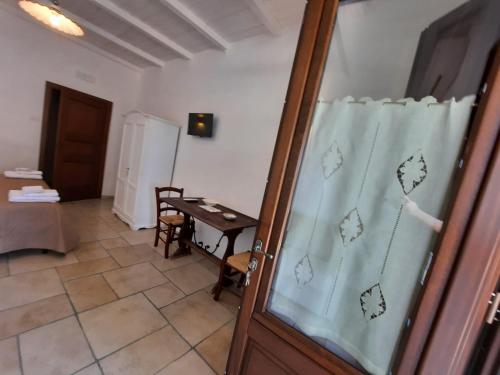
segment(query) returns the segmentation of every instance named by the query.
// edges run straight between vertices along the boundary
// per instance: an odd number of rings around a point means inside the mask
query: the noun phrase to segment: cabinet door
[[[131,141],[130,159],[128,163],[128,169],[129,167],[127,178],[128,183],[134,188],[137,188],[138,183],[140,176],[142,165],[142,158],[144,138],[145,126],[139,123],[134,125],[133,137]]]
[[[123,132],[121,150],[120,159],[117,177],[115,196],[115,206],[121,210],[125,210],[125,203],[127,192],[127,182],[129,170],[131,145],[133,136],[134,126],[128,121],[124,124]]]

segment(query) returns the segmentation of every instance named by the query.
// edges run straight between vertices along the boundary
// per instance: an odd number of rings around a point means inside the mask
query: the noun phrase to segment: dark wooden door
[[[56,90],[60,92],[57,123],[55,135],[55,146],[50,185],[59,192],[63,201],[96,198],[101,196],[108,132],[112,106],[111,102],[68,88],[48,83],[48,90]]]
[[[228,375],[287,374],[357,374],[366,373],[346,353],[328,346],[316,337],[308,336],[300,331],[289,316],[277,316],[269,307],[270,294],[274,292],[273,281],[280,268],[280,252],[287,230],[287,221],[292,205],[293,194],[310,128],[330,42],[338,4],[336,0],[308,1],[302,28],[270,171],[254,245],[262,243],[252,255],[256,265],[244,294],[233,338],[227,369]],[[480,99],[463,157],[463,165],[450,199],[447,224],[438,241],[435,258],[429,271],[426,285],[417,297],[416,309],[408,320],[394,357],[392,373],[402,375],[418,373],[420,366],[440,368],[441,373],[462,373],[446,371],[461,368],[448,357],[449,363],[432,362],[442,360],[438,354],[443,348],[428,342],[430,334],[434,322],[439,308],[451,311],[457,301],[444,301],[448,281],[457,270],[453,268],[454,261],[459,257],[461,244],[466,241],[476,247],[489,246],[490,236],[481,237],[469,236],[469,224],[475,205],[481,203],[480,191],[491,182],[485,176],[498,136],[500,125],[500,69],[500,53],[497,53],[495,62],[491,66],[486,93]],[[458,328],[443,321],[437,321],[445,335]],[[478,291],[479,285],[469,285],[463,296],[469,297]],[[491,257],[491,251],[486,250],[474,260],[479,261],[479,256]],[[463,284],[467,282],[467,275],[459,275]],[[493,206],[489,198],[481,204]],[[488,190],[498,190],[498,186],[489,186]],[[496,232],[500,230],[495,220]],[[466,312],[466,305],[460,309]]]
[[[441,101],[454,97],[458,100],[467,95],[478,92],[484,71],[478,68],[486,65],[490,52],[500,37],[500,23],[498,19],[500,12],[500,0],[477,0],[467,2],[453,11],[433,22],[421,35],[406,93],[406,96],[419,100],[426,96],[431,95]]]

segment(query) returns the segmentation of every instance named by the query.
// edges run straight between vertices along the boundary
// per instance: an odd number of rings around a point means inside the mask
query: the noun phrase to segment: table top
[[[258,222],[257,220],[241,213],[221,205],[216,205],[213,207],[220,209],[222,212],[214,213],[209,212],[199,206],[204,204],[200,197],[197,202],[188,202],[184,200],[186,198],[174,198],[166,197],[159,199],[162,201],[184,213],[193,217],[223,232],[227,232],[257,226]],[[233,221],[229,221],[223,218],[223,213],[233,213],[238,217]]]

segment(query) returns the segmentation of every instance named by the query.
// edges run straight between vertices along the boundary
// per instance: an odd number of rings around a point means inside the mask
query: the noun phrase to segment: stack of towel
[[[9,178],[34,179],[42,179],[42,171],[32,170],[28,168],[16,168],[12,171],[4,171],[4,175]]]
[[[57,191],[58,190],[49,189],[45,189],[41,186],[25,186],[20,190],[10,190],[8,197],[9,202],[57,202],[61,199]]]

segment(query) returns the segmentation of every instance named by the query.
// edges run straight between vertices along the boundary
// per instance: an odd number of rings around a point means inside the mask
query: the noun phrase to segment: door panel
[[[124,214],[125,203],[126,191],[125,184],[122,180],[118,179],[116,183],[116,189],[115,194],[114,203],[117,208],[122,211],[121,214]]]
[[[145,128],[143,124],[134,126],[134,131],[132,141],[132,151],[129,163],[129,167],[128,182],[132,187],[136,188],[138,183],[141,171],[140,172],[141,161],[143,149],[143,144]]]
[[[277,336],[269,336],[265,328],[253,320],[249,328],[249,334],[250,338],[249,347],[244,362],[242,374],[254,375],[267,374],[294,374],[325,375],[329,373],[326,370],[310,359],[299,351],[290,346],[286,341],[281,339]]]
[[[54,178],[53,187],[58,190],[63,200],[71,200],[97,198],[101,196],[101,191],[111,107],[111,103],[61,86],[60,116],[54,170]]]
[[[133,135],[134,129],[134,125],[131,124],[127,122],[124,126],[123,131],[120,163],[118,173],[118,178],[124,182],[128,178],[130,162],[130,157],[131,153],[130,150],[132,146]]]
[[[434,97],[419,101],[399,97],[405,90],[412,60],[408,58],[422,28],[457,5],[453,1],[431,2],[406,2],[403,8],[394,7],[390,0],[376,3],[351,3],[341,13],[330,43],[338,2],[326,0],[308,3],[260,217],[253,260],[258,262],[245,293],[230,353],[228,373],[340,373],[407,374],[415,372],[421,353],[409,357],[404,354],[407,347],[412,351],[426,339],[429,330],[414,330],[413,320],[424,321],[430,326],[450,270],[441,266],[453,264],[470,215],[467,208],[473,205],[492,147],[478,148],[477,141],[491,131],[480,119],[470,128],[477,92],[471,92],[459,101],[438,102]],[[441,274],[435,276],[433,264],[440,266]],[[427,297],[426,305],[418,305],[422,297]],[[399,37],[407,38],[403,49]],[[480,108],[492,104],[481,100]],[[430,273],[433,284],[425,285]],[[428,15],[416,19],[414,13]],[[478,159],[480,165],[468,165]],[[458,190],[460,202],[454,201]],[[443,239],[450,239],[443,248]]]
[[[65,116],[67,116],[68,121],[65,125],[65,141],[79,143],[95,144],[95,139],[102,136],[102,127],[100,126],[103,119],[103,114],[100,107],[86,102],[79,98],[67,97],[66,99]]]

